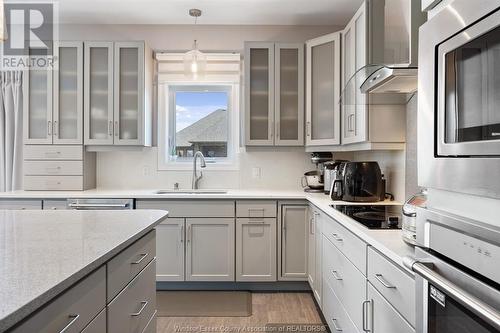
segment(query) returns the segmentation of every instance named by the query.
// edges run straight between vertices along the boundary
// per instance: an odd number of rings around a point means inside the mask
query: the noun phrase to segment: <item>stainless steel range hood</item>
[[[417,91],[418,81],[418,69],[415,67],[393,67],[381,66],[369,75],[360,87],[361,93],[413,93]]]

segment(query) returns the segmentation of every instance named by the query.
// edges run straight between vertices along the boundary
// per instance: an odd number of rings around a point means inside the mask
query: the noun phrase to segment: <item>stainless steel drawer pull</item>
[[[109,136],[112,136],[113,134],[113,121],[111,120],[109,121],[108,132]]]
[[[142,301],[141,304],[142,305],[139,311],[135,313],[131,313],[130,316],[137,317],[135,316],[140,316],[142,312],[146,307],[148,305],[148,301]]]
[[[340,332],[343,330],[338,326],[337,322],[337,319],[333,318],[332,317],[332,322],[333,326],[336,331]]]
[[[362,330],[365,332],[370,332],[370,330],[367,326],[368,320],[367,316],[368,312],[367,309],[367,305],[368,305],[372,304],[370,300],[366,300],[362,302]]]
[[[263,219],[253,218],[249,218],[248,223],[251,224],[265,224],[265,221]],[[285,223],[283,228],[286,229],[285,225]]]
[[[332,270],[332,274],[335,279],[340,281],[344,279],[342,278],[338,275],[338,271],[336,270]]]
[[[463,306],[492,326],[497,330],[500,330],[500,312],[468,292],[434,271],[432,263],[424,263],[416,261],[414,258],[408,257],[403,257],[403,264],[408,268],[450,296]]]
[[[333,232],[332,236],[336,241],[340,242],[344,241],[343,240],[338,234],[334,233]]]
[[[376,280],[380,282],[383,286],[389,289],[397,289],[397,287],[393,285],[392,285],[386,280],[384,279],[382,274],[375,274],[375,276]]]
[[[68,206],[73,209],[103,209],[110,208],[108,209],[123,208],[127,208],[130,206],[127,204],[78,204],[72,203],[68,205]]]
[[[144,253],[139,256],[141,256],[139,260],[138,258],[138,260],[131,263],[132,264],[139,264],[150,254],[148,253]]]
[[[70,322],[58,333],[63,333],[67,331],[78,319],[81,316],[78,314],[73,314],[75,315],[71,315],[67,316],[71,319]]]

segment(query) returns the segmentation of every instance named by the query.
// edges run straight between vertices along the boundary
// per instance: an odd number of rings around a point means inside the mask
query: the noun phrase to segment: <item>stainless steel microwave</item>
[[[500,0],[456,0],[450,3],[435,16],[421,27],[419,35],[419,112],[418,118],[419,164],[419,184],[422,186],[496,198],[500,198]]]

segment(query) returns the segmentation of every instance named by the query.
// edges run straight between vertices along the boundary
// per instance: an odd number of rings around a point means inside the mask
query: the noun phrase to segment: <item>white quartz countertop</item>
[[[14,211],[0,210],[0,300],[0,332],[4,331],[42,306],[76,282],[90,273],[148,232],[167,217],[167,212],[159,210],[90,211]]]
[[[308,201],[345,227],[365,242],[373,247],[411,274],[415,274],[408,270],[403,264],[402,260],[404,256],[414,256],[415,252],[414,248],[403,241],[402,236],[402,230],[397,230],[385,229],[383,230],[369,229],[356,221],[333,208],[329,205],[336,204],[346,204],[346,202],[332,201],[327,197],[316,195],[308,195]],[[390,204],[401,205],[401,203],[395,202],[386,202],[381,203]]]
[[[119,198],[154,199],[305,199],[306,193],[302,191],[249,190],[228,190],[224,193],[184,193],[180,191],[176,193],[158,194],[158,189],[117,190],[109,189],[94,189],[83,191],[20,191],[4,192],[0,193],[0,199],[54,199],[77,198]]]

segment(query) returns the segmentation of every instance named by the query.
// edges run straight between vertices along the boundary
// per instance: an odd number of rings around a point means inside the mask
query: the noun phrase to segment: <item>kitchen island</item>
[[[149,325],[155,314],[155,300],[135,302],[134,298],[137,294],[136,286],[145,286],[153,292],[147,295],[154,295],[155,287],[154,269],[155,265],[155,226],[167,218],[168,212],[159,210],[115,211],[14,211],[0,211],[0,299],[0,331],[27,332],[34,326],[40,332],[61,330],[68,326],[69,331],[84,329],[89,332],[99,331],[99,325],[106,324],[107,313],[107,332],[119,331],[119,326],[114,327],[109,315],[121,320],[119,310],[139,314],[131,317],[137,325]],[[132,309],[122,309],[122,304],[130,305]],[[141,319],[141,312],[150,315]],[[95,320],[95,328],[90,327]]]

